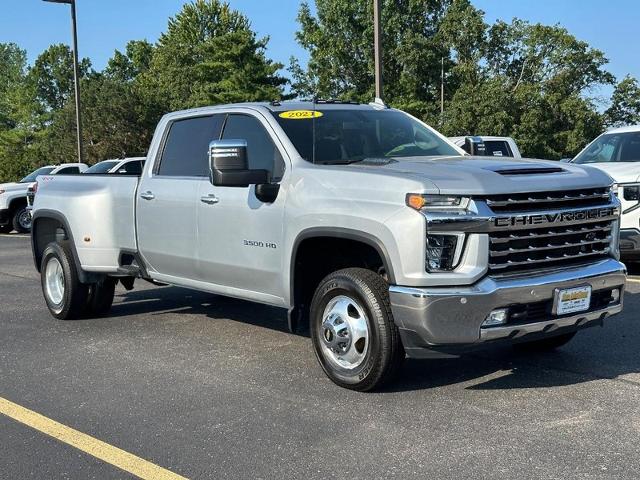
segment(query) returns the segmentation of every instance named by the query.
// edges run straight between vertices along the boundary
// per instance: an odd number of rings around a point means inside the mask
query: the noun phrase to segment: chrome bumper
[[[594,264],[570,267],[555,271],[523,274],[516,276],[486,277],[472,286],[422,288],[390,286],[390,296],[394,318],[400,330],[405,348],[410,356],[420,356],[420,350],[436,347],[475,345],[483,342],[501,339],[515,340],[530,334],[551,335],[558,329],[579,329],[602,321],[606,317],[622,311],[622,300],[626,276],[625,266],[614,259],[606,259]],[[582,285],[591,285],[593,292],[616,288],[620,288],[620,301],[595,310],[569,316],[555,317],[550,316],[549,320],[530,323],[519,323],[495,327],[482,327],[483,323],[491,311],[498,308],[529,304],[553,299],[556,288],[569,288]]]

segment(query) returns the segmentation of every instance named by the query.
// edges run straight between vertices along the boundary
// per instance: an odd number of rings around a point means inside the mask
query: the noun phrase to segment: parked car
[[[106,160],[98,163],[90,167],[83,172],[85,174],[109,174],[132,175],[141,175],[146,157],[130,157],[130,158],[111,160]],[[27,189],[27,210],[30,216],[33,207],[35,195],[38,187],[37,182],[35,182]]]
[[[611,177],[601,171],[557,162],[469,156],[439,133],[410,115],[380,104],[360,105],[318,101],[224,105],[172,113],[164,116],[156,130],[142,177],[104,176],[49,177],[41,183],[35,201],[32,239],[35,266],[40,272],[45,303],[53,317],[61,319],[103,315],[111,309],[116,281],[131,290],[137,277],[286,308],[291,331],[301,323],[308,324],[316,357],[325,373],[338,385],[357,390],[372,390],[394,376],[406,355],[416,358],[452,355],[499,341],[545,351],[565,344],[582,328],[603,324],[604,319],[621,311],[626,269],[618,260],[619,199],[613,194]]]
[[[517,145],[513,138],[509,137],[485,136],[461,136],[459,137],[450,137],[451,141],[471,155],[480,156],[508,157],[513,158],[522,158],[521,154]]]
[[[145,157],[130,157],[131,158],[105,160],[97,163],[84,172],[86,174],[113,174],[136,175],[141,175],[145,161]]]
[[[31,227],[31,218],[27,209],[27,194],[29,187],[33,185],[39,175],[76,174],[80,173],[88,168],[85,164],[75,163],[70,163],[57,166],[47,166],[39,168],[19,181],[19,182],[0,184],[0,233],[8,233],[13,230],[23,233],[29,232]]]
[[[613,129],[599,136],[574,158],[570,163],[592,166],[604,171],[614,179],[622,207],[620,239],[620,248],[622,259],[627,262],[640,262],[640,125]]]

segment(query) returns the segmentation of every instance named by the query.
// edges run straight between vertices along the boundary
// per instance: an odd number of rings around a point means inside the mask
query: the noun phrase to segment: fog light
[[[504,308],[502,309],[498,309],[494,310],[489,314],[481,326],[485,327],[490,327],[494,326],[503,325],[507,323],[508,317],[508,309]]]
[[[620,289],[616,289],[618,288],[611,290],[611,299],[610,303],[614,304],[619,303],[620,299]]]

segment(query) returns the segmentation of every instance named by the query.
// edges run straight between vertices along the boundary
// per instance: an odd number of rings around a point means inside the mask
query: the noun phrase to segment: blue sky
[[[640,51],[637,46],[640,21],[640,0],[618,0],[606,2],[597,0],[473,0],[474,4],[486,12],[486,21],[492,22],[499,18],[509,20],[514,17],[547,24],[561,24],[577,37],[602,50],[610,61],[608,69],[621,79],[627,72],[640,79]],[[91,58],[95,69],[101,69],[116,48],[121,50],[128,40],[145,38],[153,42],[166,27],[167,19],[178,11],[187,0],[77,0],[78,8],[80,55]],[[68,7],[36,0],[5,0],[0,21],[0,42],[14,42],[28,51],[30,60],[52,43],[70,42],[70,24]],[[294,35],[297,28],[296,16],[300,0],[229,0],[232,6],[248,15],[259,34],[271,36],[268,55],[286,65],[291,54],[306,59],[305,52],[296,44]]]

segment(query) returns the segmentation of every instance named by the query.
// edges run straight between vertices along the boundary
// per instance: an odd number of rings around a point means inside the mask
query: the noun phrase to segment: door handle
[[[202,196],[200,200],[204,203],[211,205],[216,204],[219,202],[219,198],[212,194],[208,194],[210,195]]]
[[[147,191],[140,194],[140,197],[146,200],[152,200],[156,197],[155,196],[151,191]]]

